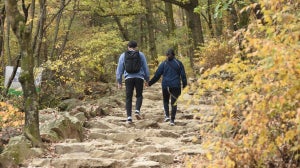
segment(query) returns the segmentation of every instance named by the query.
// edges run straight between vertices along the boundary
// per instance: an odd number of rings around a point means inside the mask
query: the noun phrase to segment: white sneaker
[[[165,117],[164,122],[166,122],[170,121],[170,118],[169,117]]]
[[[174,121],[171,121],[170,124],[170,126],[175,126],[175,125]]]
[[[129,124],[133,123],[132,122],[132,118],[130,117],[128,117],[126,122]]]

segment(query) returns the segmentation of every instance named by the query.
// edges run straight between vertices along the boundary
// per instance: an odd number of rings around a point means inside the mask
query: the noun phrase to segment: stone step
[[[30,167],[35,167],[54,168],[90,168],[94,167],[109,168],[115,168],[120,167],[127,166],[127,163],[124,161],[115,159],[105,158],[90,158],[84,157],[86,156],[81,153],[77,153],[77,155],[70,155],[69,157],[65,156],[61,158],[55,158],[51,159],[47,158],[43,159],[35,159],[27,166]]]
[[[72,153],[83,152],[89,152],[93,150],[97,147],[106,146],[112,144],[112,142],[110,141],[104,141],[100,142],[96,141],[92,141],[90,142],[86,142],[68,143],[58,143],[54,145],[55,153],[60,154]]]
[[[131,168],[176,168],[187,167],[184,164],[186,158],[196,155],[204,155],[208,152],[201,147],[202,138],[200,132],[207,132],[206,128],[211,129],[213,125],[211,121],[215,118],[214,107],[210,105],[186,105],[182,99],[178,101],[178,110],[175,122],[175,126],[170,126],[168,122],[164,122],[164,114],[161,87],[157,84],[153,87],[145,88],[143,95],[144,96],[143,103],[141,110],[142,120],[138,120],[133,116],[133,124],[126,124],[127,119],[124,100],[117,105],[110,106],[106,109],[107,115],[97,116],[86,121],[84,125],[87,131],[85,142],[79,142],[73,141],[53,144],[54,152],[46,158],[36,158],[32,160],[27,167],[62,168],[116,168],[126,167]],[[133,111],[135,108],[135,97],[133,97]],[[183,95],[183,99],[192,97]]]

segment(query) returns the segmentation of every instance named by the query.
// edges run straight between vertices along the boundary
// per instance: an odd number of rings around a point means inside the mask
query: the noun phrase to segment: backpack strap
[[[176,71],[179,76],[180,76],[180,73],[181,69],[180,65],[176,59],[174,59],[174,60],[177,64],[179,68],[180,69],[175,68],[170,62],[166,61],[165,60],[165,64],[168,64],[172,69]]]

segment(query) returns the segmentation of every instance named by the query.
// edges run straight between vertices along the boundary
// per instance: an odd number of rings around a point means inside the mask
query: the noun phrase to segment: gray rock
[[[139,161],[137,162],[136,162],[130,167],[135,168],[159,168],[161,167],[159,163],[160,162],[150,161]]]
[[[28,140],[23,136],[15,136],[17,137],[12,137],[1,155],[0,156],[0,165],[4,167],[14,167],[18,165],[26,160],[36,157],[40,156],[44,153],[43,152],[41,149],[35,148],[31,148],[31,144],[29,140]]]
[[[148,156],[149,160],[156,161],[160,163],[171,164],[174,162],[174,156],[172,154],[168,153],[150,153],[146,155],[147,158]]]
[[[59,114],[58,118],[55,118],[48,122],[40,126],[40,133],[43,140],[49,142],[57,142],[66,139],[77,139],[78,141],[82,141],[84,137],[82,123],[75,117],[71,116],[67,113],[64,114],[60,115]]]

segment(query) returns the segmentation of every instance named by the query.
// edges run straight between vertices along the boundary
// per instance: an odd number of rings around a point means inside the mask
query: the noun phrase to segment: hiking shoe
[[[133,123],[132,122],[132,118],[130,117],[128,117],[126,122],[129,124]]]
[[[175,126],[175,125],[174,121],[171,121],[170,124],[170,126]]]
[[[141,120],[142,118],[139,111],[137,110],[136,109],[135,116],[137,120]]]
[[[169,117],[165,117],[164,122],[166,122],[170,121],[170,118]]]

